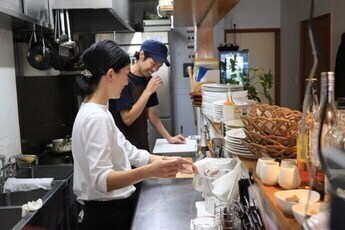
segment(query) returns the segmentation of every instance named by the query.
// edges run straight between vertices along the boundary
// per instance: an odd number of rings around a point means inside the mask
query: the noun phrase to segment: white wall
[[[0,52],[1,50],[0,59],[0,154],[4,154],[8,156],[20,153],[21,151],[20,137],[19,126],[18,111],[17,98],[15,68],[14,59],[13,42],[11,24],[9,20],[0,16]]]
[[[240,0],[236,6],[218,23],[214,29],[214,36],[215,48],[214,53],[217,58],[217,47],[219,43],[224,43],[224,29],[233,29],[232,25],[235,23],[237,29],[260,28],[280,28],[280,0]]]
[[[295,0],[293,1],[281,1],[281,104],[284,106],[295,109],[300,109],[299,87],[300,87],[299,81],[300,61],[300,22],[308,19],[310,8],[310,1],[300,0]],[[331,1],[327,0],[319,0],[315,1],[314,12],[314,16],[317,16],[329,13],[331,10]]]
[[[259,1],[249,0],[240,0],[238,4],[228,13],[225,18],[218,23],[214,30],[215,38],[215,48],[214,53],[217,53],[216,47],[220,43],[224,43],[224,29],[230,29],[234,21],[237,25],[237,28],[241,29],[248,28],[280,28],[281,36],[281,105],[294,109],[299,109],[299,70],[300,56],[299,52],[300,46],[300,22],[308,19],[310,7],[310,1],[301,0],[287,1],[257,0]],[[331,13],[331,37],[331,71],[334,70],[335,57],[340,41],[341,35],[345,30],[345,19],[343,15],[345,8],[345,0],[318,0],[314,2],[314,16],[318,16]]]

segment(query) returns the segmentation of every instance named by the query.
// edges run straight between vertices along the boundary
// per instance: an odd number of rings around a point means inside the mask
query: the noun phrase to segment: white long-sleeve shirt
[[[78,198],[77,198],[82,204],[84,200],[97,200],[101,201],[127,198],[135,191],[135,187],[132,185],[119,189],[107,192],[106,178],[111,171],[123,171],[131,169],[131,165],[139,167],[149,163],[149,153],[145,150],[139,150],[128,141],[116,126],[112,116],[108,110],[108,106],[92,103],[82,103],[73,125],[72,138],[72,151],[74,159],[74,184],[73,189]]]

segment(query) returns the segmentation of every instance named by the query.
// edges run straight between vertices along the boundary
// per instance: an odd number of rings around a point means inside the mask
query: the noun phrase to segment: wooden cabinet
[[[205,57],[203,58],[213,57],[213,47],[214,43],[213,34],[213,29],[216,24],[240,1],[238,0],[174,0],[174,27],[187,27],[192,26],[197,28],[196,36],[197,42],[197,49],[198,57]]]

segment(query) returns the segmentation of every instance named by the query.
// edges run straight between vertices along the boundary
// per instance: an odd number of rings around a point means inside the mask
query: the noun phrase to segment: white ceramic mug
[[[278,181],[279,172],[280,172],[279,162],[271,161],[269,162],[264,162],[261,167],[260,174],[262,183],[266,185],[276,185]]]
[[[256,175],[260,178],[261,178],[260,173],[261,168],[263,163],[266,162],[274,162],[275,160],[274,158],[268,157],[260,157],[257,162],[256,169]]]
[[[282,187],[284,189],[293,189],[298,188],[301,182],[299,173],[298,169],[296,165],[282,165],[280,168],[280,174],[279,172],[278,182],[281,188]]]
[[[296,165],[297,167],[297,159],[282,159],[280,164],[281,166],[284,165]]]

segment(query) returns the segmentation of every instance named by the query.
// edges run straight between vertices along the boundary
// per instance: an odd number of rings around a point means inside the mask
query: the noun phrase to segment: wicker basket
[[[240,117],[244,125],[244,131],[246,134],[246,138],[242,140],[243,144],[257,156],[260,157],[264,154],[276,159],[279,160],[286,158],[296,158],[296,143],[298,132],[298,123],[302,117],[302,113],[298,111],[278,106],[263,104],[256,104],[252,105],[250,114]]]
[[[277,105],[259,104],[253,104],[251,108],[251,115],[256,116],[268,118],[279,118],[286,119],[292,122],[297,122],[302,118],[302,114],[301,112],[296,110],[292,110],[288,108],[276,106]]]
[[[270,135],[286,137],[297,137],[298,127],[298,123],[296,122],[281,118],[269,118],[258,116],[254,116],[251,114],[245,116],[241,116],[241,119],[246,129],[250,131],[254,131],[263,135]]]
[[[264,154],[265,154],[279,161],[283,159],[290,158],[295,158],[296,156],[296,147],[288,148],[283,146],[277,145],[262,145],[252,142],[248,142],[245,138],[242,142],[253,154],[259,157],[260,157]]]
[[[292,137],[286,137],[270,135],[263,135],[259,133],[257,133],[253,131],[249,131],[245,129],[243,129],[246,135],[247,139],[250,143],[255,143],[266,146],[272,145],[285,147],[286,148],[294,148],[296,145],[296,138]]]

